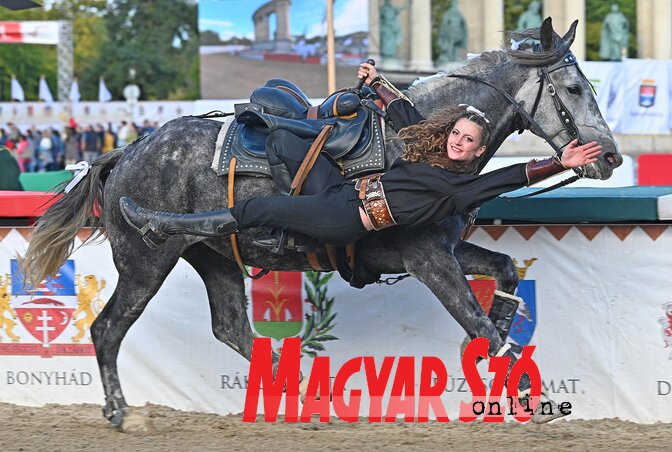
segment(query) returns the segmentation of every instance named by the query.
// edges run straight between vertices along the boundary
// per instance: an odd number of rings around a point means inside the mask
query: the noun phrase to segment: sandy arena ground
[[[153,435],[125,434],[112,429],[102,417],[100,407],[93,405],[50,405],[40,408],[0,404],[0,451],[80,451],[84,450],[125,451],[221,451],[225,450],[286,451],[333,451],[337,450],[416,451],[439,450],[472,451],[559,450],[672,450],[672,424],[641,425],[612,419],[599,421],[559,420],[543,426],[517,423],[495,424],[451,422],[447,424],[430,423],[426,424],[352,424],[343,422],[300,424],[243,423],[240,415],[222,416],[207,414],[182,412],[159,406],[139,407],[136,412],[150,416],[158,431]]]

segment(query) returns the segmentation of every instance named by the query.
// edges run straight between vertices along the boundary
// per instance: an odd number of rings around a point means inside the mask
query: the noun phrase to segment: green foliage
[[[604,19],[611,11],[611,6],[616,3],[629,22],[630,28],[628,51],[628,57],[637,57],[637,30],[636,11],[637,9],[636,0],[613,0],[609,1],[595,0],[586,0],[586,60],[600,60],[599,54],[602,23]]]
[[[198,98],[198,78],[192,78],[195,72],[194,65],[198,58],[197,6],[184,1],[166,0],[117,0],[108,5],[105,17],[105,22],[108,32],[108,38],[103,45],[98,65],[99,73],[105,75],[108,87],[114,93],[121,93],[125,85],[132,81],[129,77],[129,69],[134,68],[137,74],[134,82],[141,87],[143,99]]]
[[[309,271],[305,273],[306,282],[304,286],[307,296],[307,302],[310,306],[311,312],[305,315],[306,323],[302,337],[302,352],[306,355],[313,357],[317,356],[318,352],[325,350],[323,342],[339,339],[328,333],[333,329],[335,325],[334,321],[337,314],[331,312],[334,304],[334,297],[327,297],[327,284],[335,273],[331,272],[323,275],[319,272],[313,271]]]
[[[134,67],[137,73],[134,82],[142,88],[142,99],[195,99],[199,97],[199,75],[197,5],[181,0],[117,0],[109,2],[102,0],[59,0],[50,9],[38,8],[15,12],[0,7],[0,20],[73,20],[73,29],[75,74],[78,78],[83,100],[97,100],[99,76],[104,76],[108,87],[117,100],[123,100],[122,93],[124,87],[129,81],[129,68]],[[37,45],[0,45],[0,96],[5,101],[9,96],[10,74],[15,74],[25,90],[27,100],[36,100],[40,73],[45,75],[52,92],[56,97],[57,64],[55,46]]]
[[[450,8],[452,1],[450,0],[432,0],[431,3],[432,36],[432,59],[436,60],[441,52],[439,45],[439,32],[444,13]]]

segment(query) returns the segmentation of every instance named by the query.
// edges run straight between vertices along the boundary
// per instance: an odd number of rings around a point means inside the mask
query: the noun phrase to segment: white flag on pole
[[[11,80],[11,99],[21,102],[25,101],[25,95],[23,89],[21,85],[14,75],[12,75]]]
[[[39,80],[38,99],[43,101],[48,104],[52,104],[54,100],[51,92],[44,75],[41,75]]]
[[[99,84],[99,102],[107,102],[111,100],[112,96],[110,92],[106,86],[104,79],[104,77],[100,77]]]
[[[70,91],[69,98],[72,103],[76,103],[79,102],[80,98],[81,98],[77,79],[75,78],[72,83]]]

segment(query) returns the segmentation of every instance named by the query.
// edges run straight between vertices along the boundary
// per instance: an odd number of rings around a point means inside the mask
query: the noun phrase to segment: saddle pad
[[[231,116],[226,118],[219,131],[215,146],[215,151],[211,167],[219,177],[228,174],[229,165],[232,158],[236,156],[236,173],[239,174],[271,176],[270,170],[264,154],[263,157],[254,157],[246,152],[240,152],[239,147],[233,145],[238,136],[237,131],[240,125],[237,122],[235,117]]]

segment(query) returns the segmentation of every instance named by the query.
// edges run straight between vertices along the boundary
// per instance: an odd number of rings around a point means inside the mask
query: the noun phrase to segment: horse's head
[[[524,119],[525,127],[543,138],[544,131],[557,148],[562,148],[576,137],[583,143],[596,141],[603,146],[598,161],[579,170],[582,176],[595,179],[606,179],[610,177],[614,169],[622,164],[622,158],[611,132],[600,112],[590,84],[580,69],[574,56],[569,49],[574,39],[578,21],[574,22],[567,33],[562,37],[554,32],[550,16],[544,21],[539,29],[512,34],[513,39],[537,38],[541,44],[523,45],[519,49],[506,51],[512,62],[536,69],[527,71],[527,77],[514,97],[517,102],[521,102],[543,131],[541,131]]]

